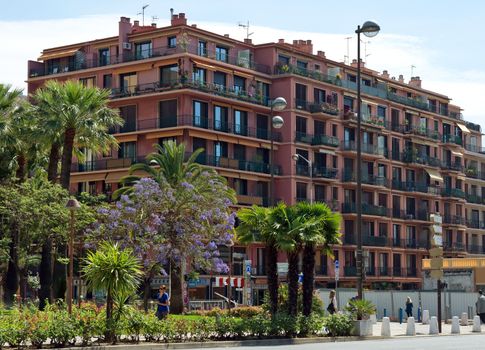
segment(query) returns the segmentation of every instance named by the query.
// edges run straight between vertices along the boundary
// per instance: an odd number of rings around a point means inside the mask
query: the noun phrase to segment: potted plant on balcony
[[[465,169],[465,171],[466,175],[472,177],[476,177],[478,173],[477,169],[473,167],[469,167]]]
[[[353,333],[358,336],[372,336],[372,327],[373,323],[371,319],[370,320],[370,315],[375,314],[376,310],[375,306],[371,301],[365,300],[356,299],[350,301],[346,309],[350,314],[354,324]]]

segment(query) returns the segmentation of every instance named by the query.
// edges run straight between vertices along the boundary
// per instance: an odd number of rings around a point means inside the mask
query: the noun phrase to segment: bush
[[[341,336],[350,336],[353,325],[352,320],[349,315],[339,313],[335,313],[337,314],[330,315],[322,319],[322,323],[323,327],[327,330],[329,336],[334,336],[332,337]]]
[[[368,300],[363,300],[358,299],[354,300],[351,300],[346,308],[346,310],[350,312],[351,315],[354,320],[364,320],[369,318],[371,314],[375,314],[376,310],[376,306],[372,302]]]
[[[74,318],[71,318],[63,304],[56,305],[54,304],[46,307],[47,316],[48,334],[48,338],[50,338],[51,343],[55,348],[64,347],[67,345],[74,345],[76,336],[79,334],[79,330],[75,328],[75,323]]]
[[[256,316],[262,314],[266,312],[262,307],[256,306],[241,306],[236,308],[226,309],[221,309],[217,307],[210,310],[197,310],[191,311],[186,313],[186,315],[192,315],[203,316],[218,317],[229,316],[241,318],[247,318]]]
[[[278,291],[278,311],[288,313],[288,285],[280,285]],[[325,312],[324,304],[318,295],[314,294],[312,300],[312,313],[322,316],[324,316]],[[297,304],[297,308],[298,312],[301,312],[303,305],[302,292],[299,288],[298,295]],[[266,293],[262,307],[264,311],[269,312],[269,303],[268,294]]]

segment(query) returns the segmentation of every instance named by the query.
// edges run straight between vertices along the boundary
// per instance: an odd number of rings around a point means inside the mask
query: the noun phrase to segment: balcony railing
[[[335,105],[328,103],[311,103],[307,105],[310,112],[313,113],[325,113],[333,116],[337,116],[339,114],[339,110]]]
[[[412,163],[430,165],[430,166],[439,167],[441,166],[441,160],[438,158],[433,157],[426,155],[422,155],[417,153],[412,150],[405,150],[402,154],[402,161],[406,163]]]
[[[447,134],[445,134],[444,136],[443,134],[442,141],[444,143],[451,143],[462,146],[462,140],[459,136]]]
[[[481,126],[478,124],[477,124],[470,122],[465,122],[465,124],[469,130],[470,129],[478,132],[481,132]]]
[[[376,127],[384,128],[388,129],[389,125],[388,121],[386,121],[384,116],[373,115],[369,114],[362,114],[361,122],[365,125],[370,125]],[[346,110],[342,117],[346,120],[350,120],[357,121],[357,116],[356,112],[350,110]]]
[[[389,216],[389,209],[385,207],[378,206],[367,204],[363,204],[362,207],[362,214],[366,215],[383,216]],[[342,203],[342,213],[356,213],[356,207],[355,203]]]
[[[443,161],[440,168],[454,171],[463,172],[464,170],[464,166],[459,162],[451,162]]]
[[[483,154],[485,154],[485,147],[483,147],[475,145],[469,144],[465,144],[465,149],[471,152]]]
[[[344,273],[345,277],[353,277],[357,276],[357,267],[355,266],[344,266]]]
[[[429,217],[429,213],[427,210],[421,209],[413,209],[403,210],[396,208],[392,208],[392,217],[401,219],[406,220],[430,221]]]
[[[466,193],[465,195],[466,201],[470,203],[481,204],[485,204],[485,198],[482,197],[478,195],[474,194]]]
[[[338,169],[329,168],[321,166],[313,166],[312,173],[312,177],[315,178],[324,178],[333,179],[337,178],[338,173]],[[296,174],[301,176],[305,176],[309,177],[310,175],[310,170],[308,165],[306,164],[296,164]]]
[[[461,216],[455,215],[444,215],[443,219],[443,223],[445,224],[460,225],[466,226],[467,222],[466,218]]]
[[[265,106],[269,106],[269,98],[261,95],[253,94],[247,91],[232,88],[217,84],[211,84],[195,80],[185,78],[181,78],[165,82],[158,81],[113,89],[110,97],[114,99],[153,93],[183,89],[191,89],[214,95],[220,96],[254,104]]]
[[[446,251],[450,251],[461,252],[465,251],[465,244],[461,242],[451,242],[443,241],[443,249]]]
[[[394,93],[390,92],[387,93],[387,98],[392,101],[406,105],[412,107],[427,111],[428,109],[428,103],[424,101],[418,99],[414,99],[398,95]]]
[[[417,192],[426,193],[436,195],[440,195],[441,191],[440,187],[436,186],[431,186],[425,183],[421,183],[409,181],[398,181],[394,180],[393,179],[392,184],[393,189],[400,190],[400,191]]]
[[[314,145],[325,145],[334,147],[338,147],[339,145],[339,139],[336,137],[329,136],[325,135],[314,135],[303,132],[296,131],[295,134],[295,142],[299,142]]]
[[[425,128],[425,127],[409,125],[405,125],[404,128],[404,133],[408,133],[416,135],[421,136],[435,140],[440,140],[441,138],[441,134],[437,131]]]
[[[386,148],[379,147],[376,145],[369,144],[365,143],[362,143],[361,147],[361,151],[364,153],[369,154],[383,156],[387,157],[388,153]],[[341,144],[341,150],[346,151],[356,151],[357,147],[357,145],[355,141],[342,141]]]
[[[270,174],[270,165],[267,163],[252,161],[243,160],[211,155],[204,154],[200,154],[195,161],[200,164],[210,166],[226,168],[230,169],[248,171],[260,173]],[[281,169],[279,165],[274,165],[274,174],[281,175]],[[191,153],[187,153],[186,155],[187,159]]]
[[[467,222],[466,223],[467,227],[474,229],[485,229],[485,222],[473,219],[469,219],[465,221]]]
[[[364,236],[363,238],[362,236],[362,241],[363,245],[368,246],[376,246],[381,247],[388,246],[389,244],[389,242],[388,237],[382,236]]]
[[[73,163],[71,166],[71,172],[87,172],[103,170],[115,169],[128,168],[132,165],[136,163],[140,163],[145,162],[146,155],[135,157],[120,158],[112,159],[101,159],[92,161],[88,161],[81,163]]]
[[[378,176],[370,174],[363,174],[361,175],[362,179],[362,183],[365,184],[372,185],[376,186],[389,187],[389,180],[383,176]],[[355,172],[347,170],[344,170],[342,174],[342,181],[345,182],[356,182],[356,176]]]
[[[463,190],[456,188],[444,188],[442,191],[441,195],[445,197],[451,197],[464,199],[466,196],[465,192]]]
[[[467,246],[466,251],[471,254],[485,254],[485,247],[480,245],[475,245],[471,244]]]

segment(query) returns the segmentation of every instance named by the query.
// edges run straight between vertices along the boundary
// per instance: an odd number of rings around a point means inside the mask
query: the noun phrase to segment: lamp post
[[[296,162],[300,159],[304,160],[307,164],[309,169],[310,183],[310,203],[313,204],[313,172],[312,163],[308,159],[303,156],[299,154],[294,154],[292,157],[292,159]]]
[[[357,35],[357,129],[356,131],[357,135],[356,139],[357,147],[357,160],[356,181],[357,185],[356,190],[356,203],[357,225],[357,256],[356,260],[357,274],[357,290],[359,299],[363,299],[363,291],[364,271],[363,260],[362,237],[362,199],[361,194],[362,186],[362,170],[361,147],[361,70],[360,47],[360,35],[361,33],[368,37],[373,37],[377,35],[380,30],[379,25],[371,21],[366,21],[362,26],[358,26],[355,32]]]
[[[274,206],[275,202],[274,189],[274,129],[279,129],[283,126],[284,122],[283,118],[280,116],[273,116],[273,111],[281,111],[286,108],[287,104],[286,100],[282,97],[278,97],[270,102],[270,115],[271,119],[270,138],[271,145],[270,150],[270,173],[271,177],[270,184],[270,206]]]
[[[67,299],[68,313],[71,314],[72,312],[73,287],[73,273],[74,251],[74,233],[75,215],[75,211],[80,208],[80,203],[75,199],[73,198],[68,200],[66,206],[70,211],[70,232],[68,248],[69,252],[69,272],[67,290]]]

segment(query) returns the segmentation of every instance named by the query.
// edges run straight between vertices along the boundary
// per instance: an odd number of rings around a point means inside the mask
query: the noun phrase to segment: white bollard
[[[388,317],[384,317],[382,318],[381,331],[381,336],[385,337],[389,337],[391,336],[390,323],[390,318]]]
[[[369,318],[372,322],[373,325],[377,323],[377,318],[375,314],[371,314]]]
[[[416,335],[415,322],[414,317],[408,317],[407,322],[406,335],[409,336],[414,336]]]
[[[468,326],[468,314],[465,312],[464,311],[461,315],[461,317],[460,322],[461,326]]]
[[[480,333],[481,331],[481,321],[479,316],[477,315],[475,315],[473,319],[473,325],[472,332],[475,332]]]
[[[422,320],[422,324],[429,324],[429,310],[423,310]]]
[[[438,323],[437,318],[436,316],[432,316],[430,320],[429,333],[430,335],[435,334],[439,334]]]
[[[460,334],[460,327],[459,320],[458,316],[454,316],[453,315],[452,320],[451,334]]]

